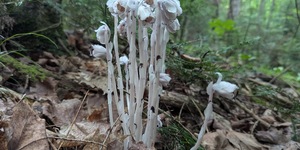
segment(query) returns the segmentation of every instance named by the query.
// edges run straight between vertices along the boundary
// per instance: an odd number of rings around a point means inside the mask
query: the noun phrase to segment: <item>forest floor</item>
[[[19,57],[18,61],[25,65],[37,64],[46,70],[42,74],[26,75],[12,65],[1,65],[0,82],[0,110],[1,114],[0,129],[0,149],[62,149],[66,150],[77,149],[89,150],[102,148],[110,150],[122,148],[122,136],[119,123],[111,130],[108,121],[108,107],[105,92],[107,88],[107,68],[106,61],[102,59],[95,60],[76,56],[58,56],[49,52],[43,52],[33,58]],[[213,100],[213,118],[209,121],[207,132],[202,139],[202,146],[209,150],[233,149],[244,150],[272,149],[288,149],[292,150],[300,149],[300,143],[296,142],[299,134],[299,109],[299,93],[294,88],[283,81],[279,84],[270,81],[275,78],[260,74],[245,77],[238,82],[239,87],[239,93],[233,100],[225,99],[216,95]],[[208,95],[206,93],[206,88],[193,84],[183,83],[174,79],[164,91],[160,101],[160,114],[163,125],[158,131],[156,149],[189,149],[195,142],[204,118],[203,112],[207,104]],[[268,93],[260,96],[253,96],[253,90]],[[143,145],[138,143],[131,149],[144,149]],[[114,114],[117,114],[116,108],[113,108]]]

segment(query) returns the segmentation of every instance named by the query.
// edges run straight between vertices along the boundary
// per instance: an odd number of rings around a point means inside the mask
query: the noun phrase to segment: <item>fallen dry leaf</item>
[[[263,145],[259,144],[254,137],[253,137],[249,134],[240,133],[235,131],[217,130],[216,132],[212,132],[208,133],[203,136],[202,146],[207,150],[235,150],[233,149],[240,150],[261,150],[265,149]]]
[[[107,91],[107,76],[98,76],[90,72],[82,70],[83,71],[77,72],[71,72],[66,74],[66,76],[67,78],[72,80],[82,85],[82,84],[88,86],[89,88],[96,89],[101,89],[105,94]]]
[[[44,81],[35,83],[36,84],[32,87],[30,87],[30,91],[27,95],[27,97],[34,99],[40,100],[43,99],[47,99],[57,101],[59,100],[57,95],[55,91],[56,90],[56,86],[58,82],[58,81],[51,77],[47,77]]]
[[[104,95],[100,94],[92,94],[94,95],[89,95],[87,98],[87,106],[89,117],[88,115],[88,120],[91,122],[99,121],[103,121],[106,122],[108,118],[108,104]]]
[[[61,101],[63,102],[58,103],[52,102],[48,100],[37,101],[32,104],[32,108],[36,111],[39,112],[40,115],[46,115],[56,126],[69,125],[75,117],[78,110],[80,106],[81,102],[79,99],[70,99],[66,100]],[[80,110],[80,112],[76,119],[77,119],[77,121],[83,120],[83,119],[86,114],[84,110]]]
[[[63,126],[59,132],[60,132],[60,136],[65,137],[69,131],[68,137],[66,137],[71,139],[86,140],[100,140],[95,142],[103,142],[105,136],[100,136],[103,137],[99,139],[97,138],[92,138],[96,136],[95,135],[99,136],[102,135],[106,135],[107,131],[110,127],[111,126],[107,123],[98,123],[86,122],[82,121],[74,124],[70,130],[70,126]],[[65,141],[62,147],[71,147],[80,145],[83,143],[71,141]]]
[[[240,150],[260,150],[264,149],[262,145],[256,141],[256,140],[253,136],[249,134],[241,133],[234,131],[229,131],[226,136],[231,144],[235,146],[234,147]]]
[[[48,141],[46,137],[46,133],[45,120],[39,118],[37,114],[30,108],[30,106],[22,102],[21,102],[13,109],[13,113],[12,118],[10,124],[11,131],[11,136],[8,143],[8,149],[13,150],[49,150],[49,148]]]

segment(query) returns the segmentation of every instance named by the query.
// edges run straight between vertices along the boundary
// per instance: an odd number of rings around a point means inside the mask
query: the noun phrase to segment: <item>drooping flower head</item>
[[[106,23],[102,22],[100,22],[104,25],[101,25],[96,31],[95,29],[97,40],[102,44],[104,44],[109,41],[110,35],[110,30]]]
[[[163,22],[167,27],[168,31],[173,33],[177,30],[179,30],[180,26],[179,21],[178,23],[177,16],[178,16],[182,14],[182,9],[178,0],[159,0],[157,1],[158,5],[158,10],[159,8],[162,13],[162,18]]]
[[[137,14],[139,19],[143,22],[143,25],[149,25],[153,24],[155,20],[153,8],[149,7],[151,6],[145,3],[143,3],[139,6]]]
[[[161,85],[166,86],[167,86],[171,79],[171,76],[170,78],[169,74],[164,73],[160,73],[159,81]]]
[[[104,46],[98,45],[92,45],[91,55],[96,58],[98,58],[102,56],[106,55],[106,48],[102,47]]]
[[[237,85],[231,83],[226,81],[222,81],[222,74],[218,72],[215,73],[218,75],[218,79],[216,83],[214,83],[212,87],[214,91],[215,91],[220,95],[229,99],[230,99],[234,98],[238,89],[239,89]]]

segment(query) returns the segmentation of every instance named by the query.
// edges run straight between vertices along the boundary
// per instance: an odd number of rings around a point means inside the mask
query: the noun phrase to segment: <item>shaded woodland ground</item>
[[[55,26],[56,32],[45,30],[56,34],[60,34],[59,38],[49,38],[54,39],[53,43],[49,39],[38,36],[30,36],[28,41],[15,38],[8,39],[2,32],[5,38],[1,39],[0,70],[0,110],[1,114],[0,129],[0,149],[60,149],[69,150],[82,149],[86,150],[99,149],[121,149],[123,137],[119,122],[111,129],[108,122],[108,109],[105,91],[107,91],[107,65],[105,59],[95,59],[90,56],[91,45],[94,41],[86,37],[83,31],[75,31],[60,35],[61,28]],[[245,75],[233,74],[233,78],[224,75],[224,80],[231,81],[239,86],[239,91],[235,99],[231,100],[217,96],[213,98],[214,116],[210,121],[201,145],[206,149],[237,149],[241,150],[272,149],[270,150],[285,149],[295,150],[300,148],[299,137],[299,122],[291,122],[299,117],[299,87],[290,84],[280,80],[280,76],[270,76],[255,72],[250,72]],[[159,113],[162,119],[163,126],[158,131],[156,149],[190,149],[194,144],[204,119],[203,112],[207,104],[208,96],[206,92],[206,86],[211,80],[216,81],[217,77],[212,71],[218,66],[224,70],[231,70],[231,63],[215,64],[205,60],[212,55],[208,52],[200,58],[196,58],[180,53],[177,48],[172,46],[167,58],[168,73],[173,77],[161,96]],[[32,47],[37,51],[13,51],[19,44]],[[130,149],[145,149],[144,144],[136,143]],[[120,50],[126,52],[127,45],[121,45]],[[26,39],[29,35],[20,35]],[[9,28],[9,22],[4,27]],[[55,47],[54,42],[58,48],[54,51]]]

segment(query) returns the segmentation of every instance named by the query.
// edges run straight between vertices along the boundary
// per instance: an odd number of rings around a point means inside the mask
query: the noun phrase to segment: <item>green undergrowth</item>
[[[157,129],[161,136],[162,148],[163,149],[176,149],[180,150],[189,149],[195,145],[196,141],[191,135],[190,133],[185,130],[182,126],[175,122],[174,121],[171,125]],[[199,148],[199,150],[204,150],[201,148]]]
[[[211,75],[217,70],[217,66],[209,61],[203,60],[196,62],[198,61],[192,61],[183,59],[179,56],[173,55],[169,53],[168,54],[166,65],[167,67],[170,72],[170,74],[178,80],[185,83],[192,83],[199,84],[206,83],[212,80]]]

